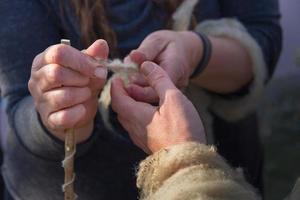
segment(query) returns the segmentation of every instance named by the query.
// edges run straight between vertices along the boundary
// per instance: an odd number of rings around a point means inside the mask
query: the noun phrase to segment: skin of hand
[[[147,153],[153,153],[167,147],[189,141],[196,141],[204,144],[206,141],[205,133],[201,119],[193,105],[176,87],[172,82],[166,72],[159,66],[152,62],[147,61],[142,64],[140,71],[143,75],[150,86],[156,93],[159,98],[159,106],[154,106],[148,103],[137,101],[128,94],[121,79],[117,78],[113,79],[111,88],[112,104],[112,108],[117,114],[119,121],[128,132],[133,142]]]
[[[126,57],[125,61],[132,61],[138,64],[148,61],[152,61],[156,63],[166,70],[171,79],[180,90],[188,84],[190,76],[199,63],[203,53],[203,44],[200,38],[196,33],[189,31],[176,32],[163,30],[152,33],[142,42],[138,49],[134,50]],[[249,84],[253,77],[252,62],[249,52],[244,46],[237,41],[233,39],[225,37],[216,37],[208,36],[212,45],[212,53],[208,65],[202,73],[191,80],[191,82],[210,91],[222,94],[232,93]],[[136,76],[132,78],[133,84],[126,90],[137,100],[148,102],[157,102],[158,99],[153,90],[141,76]]]
[[[98,96],[103,87],[106,80],[107,70],[99,65],[94,58],[107,59],[109,50],[107,43],[103,40],[96,40],[87,50],[80,51],[70,46],[62,44],[51,46],[43,52],[36,56],[32,64],[31,75],[28,85],[29,90],[34,100],[35,106],[45,127],[56,137],[64,141],[65,135],[65,130],[71,128],[75,128],[76,139],[78,143],[85,141],[91,135],[94,124],[94,119],[97,109],[97,104]]]
[[[187,31],[178,32],[166,30],[157,31],[147,36],[138,48],[139,49],[134,50],[125,58],[125,62],[132,61],[138,64],[141,64],[145,61],[152,61],[156,63],[164,69],[170,77],[173,82],[178,88],[182,89],[188,85],[190,76],[197,65],[200,61],[203,50],[201,38],[193,32]],[[158,100],[154,90],[150,87],[142,76],[136,76],[132,77],[132,83],[127,89],[131,96],[137,100],[148,102],[157,102]]]

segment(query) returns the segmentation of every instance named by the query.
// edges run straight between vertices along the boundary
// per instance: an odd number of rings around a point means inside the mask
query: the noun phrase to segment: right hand
[[[159,106],[154,106],[148,103],[137,101],[127,93],[121,80],[116,78],[113,80],[111,89],[112,103],[112,108],[117,114],[119,121],[128,132],[133,142],[147,153],[153,153],[163,148],[167,148],[173,145],[179,144],[191,141],[205,143],[206,141],[205,131],[201,119],[192,103],[177,89],[166,72],[159,66],[151,62],[144,62],[141,66],[141,71],[150,86],[156,93],[159,98]]]
[[[93,57],[107,59],[109,50],[107,43],[103,40],[97,40],[87,49],[82,52],[70,46],[62,44],[55,45],[48,48],[43,52],[35,57],[32,65],[31,76],[28,85],[29,90],[34,100],[35,106],[41,118],[42,122],[49,131],[49,132],[61,140],[65,140],[65,130],[71,128],[75,128],[77,143],[83,142],[91,135],[94,125],[93,121],[97,110],[97,104],[98,96],[105,83],[107,74],[107,70],[99,65]]]

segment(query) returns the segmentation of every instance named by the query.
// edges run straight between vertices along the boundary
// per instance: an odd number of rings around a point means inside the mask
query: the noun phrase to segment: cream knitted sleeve
[[[193,199],[210,200],[228,200],[255,200],[260,199],[254,190],[245,180],[240,170],[233,170],[220,155],[219,156],[214,147],[196,143],[188,143],[174,146],[168,149],[164,149],[150,156],[140,163],[139,169],[137,175],[137,185],[141,192],[141,199],[146,200],[162,200],[180,200],[184,199],[187,200]]]

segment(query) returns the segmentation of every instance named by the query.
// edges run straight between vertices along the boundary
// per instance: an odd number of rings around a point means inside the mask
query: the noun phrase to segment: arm
[[[195,31],[200,31],[206,33],[211,40],[213,48],[211,60],[203,73],[193,80],[194,83],[215,93],[228,94],[236,92],[251,83],[255,83],[253,88],[260,90],[267,77],[266,71],[268,67],[269,76],[271,74],[278,58],[281,47],[281,30],[279,25],[278,2],[273,0],[264,0],[264,2],[246,2],[242,4],[234,0],[220,1],[220,15],[221,20],[205,20],[198,25]],[[151,60],[161,65],[168,73],[176,86],[180,88],[187,85],[190,75],[194,70],[202,56],[203,47],[200,38],[192,32],[184,32],[160,31],[149,35],[142,43],[138,49],[130,54],[130,58],[139,64],[144,60]],[[147,100],[153,95],[153,91],[147,88],[143,90],[135,86],[135,91],[131,93],[136,99]],[[205,1],[200,1],[196,10],[196,17],[201,16],[201,7],[205,8]],[[144,86],[145,84],[136,80],[137,84]],[[144,56],[140,56],[136,53],[144,54]],[[256,91],[252,93],[258,93],[261,91]]]
[[[226,1],[220,1],[220,12],[223,19],[215,20],[205,20],[196,27],[195,31],[200,31],[205,33],[209,36],[223,40],[227,42],[235,42],[245,49],[250,59],[252,76],[251,81],[244,85],[240,85],[240,89],[231,92],[224,96],[211,93],[212,101],[210,108],[213,112],[222,118],[229,121],[235,121],[254,111],[259,100],[264,90],[265,82],[269,79],[273,72],[281,50],[281,28],[279,24],[279,12],[278,1],[274,0],[266,0],[257,2],[247,1],[241,3],[235,0],[228,0]],[[241,69],[246,69],[244,65],[235,65],[234,70],[232,67],[232,74],[243,77],[243,73],[241,73]],[[229,55],[230,51],[226,53],[226,49],[222,48],[224,52],[218,52],[231,58],[231,62],[235,63],[241,55],[237,56],[233,54]],[[207,79],[205,71],[197,77],[198,84]],[[230,69],[230,65],[224,65],[211,67],[211,62],[206,69],[208,71],[214,67]],[[234,74],[239,71],[241,75]],[[226,59],[221,62],[226,63]],[[228,69],[227,73],[231,73]],[[217,49],[214,51],[220,51]]]
[[[174,85],[166,73],[158,66],[149,62],[145,62],[141,67],[141,71],[150,85],[156,92],[159,97],[159,105],[155,106],[146,103],[138,102],[130,97],[118,79],[113,80],[111,92],[112,94],[112,108],[116,111],[119,121],[128,132],[134,143],[145,151],[154,154],[141,162],[138,174],[137,185],[141,189],[142,199],[247,199],[252,200],[259,199],[253,189],[244,179],[242,174],[231,169],[229,165],[219,156],[214,148],[204,145],[205,139],[205,134],[201,120],[195,109],[191,103]]]
[[[238,20],[245,29],[245,35],[247,34],[252,37],[260,48],[262,52],[267,71],[270,77],[273,72],[281,50],[281,45],[282,39],[281,32],[281,28],[279,24],[279,17],[280,19],[278,0],[249,1],[245,1],[241,4],[238,0],[226,0],[224,1],[220,1],[220,13],[223,18],[230,18]],[[216,36],[211,38],[213,45],[214,52],[211,61],[208,66],[206,71],[197,78],[195,82],[209,89],[211,84],[216,81],[218,83],[214,77],[214,74],[220,72],[221,76],[215,76],[223,80],[221,84],[226,84],[226,80],[234,84],[231,80],[235,80],[238,87],[228,92],[232,92],[236,91],[252,79],[255,74],[254,64],[253,60],[256,59],[251,55],[254,50],[248,47],[238,38],[229,32],[221,31],[223,25],[224,30],[228,27],[226,23],[220,23],[215,25],[221,26],[217,31],[216,27],[210,27],[211,30],[205,30],[209,36]],[[244,78],[244,81],[238,81],[239,77]],[[201,10],[201,2],[198,9]],[[198,30],[201,31],[201,24]],[[232,27],[234,32],[237,29]],[[267,78],[266,75],[264,82]]]
[[[214,27],[212,25],[204,31],[209,35],[212,42],[213,50],[211,61],[205,71],[200,75],[193,82],[205,88],[215,92],[224,93],[234,92],[238,90],[256,76],[254,66],[254,58],[251,54],[255,49],[249,47],[243,40],[247,40],[247,33],[257,44],[261,48],[267,70],[270,76],[274,70],[281,48],[281,29],[279,23],[280,14],[279,13],[278,0],[249,1],[245,1],[241,4],[239,1],[233,0],[226,0],[224,1],[220,1],[220,12],[222,18],[230,18],[238,20],[241,24],[240,25],[245,27],[244,38],[239,38],[237,37],[229,31],[223,30],[230,27],[225,23],[215,23],[218,27]],[[227,89],[219,91],[218,87],[222,85],[229,87]],[[197,9],[199,14],[201,11],[202,2],[200,2]],[[232,32],[237,31],[237,27],[232,27],[231,25]],[[201,31],[201,23],[195,31]],[[207,23],[213,24],[213,20]],[[266,75],[264,82],[267,78],[267,77]]]
[[[193,83],[210,91],[221,94],[226,94],[237,91],[250,82],[253,77],[253,73],[251,65],[251,59],[246,49],[238,42],[233,39],[229,38],[225,38],[217,37],[210,36],[209,38],[212,44],[212,51],[211,58],[207,66],[201,75],[199,75],[192,80]],[[198,48],[202,48],[200,44]]]

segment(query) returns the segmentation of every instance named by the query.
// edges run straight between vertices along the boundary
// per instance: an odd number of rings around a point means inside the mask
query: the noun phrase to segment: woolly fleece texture
[[[196,199],[207,200],[211,199],[250,200],[256,200],[260,199],[253,188],[245,180],[241,171],[242,170],[232,170],[231,168],[221,156],[219,156],[214,147],[196,143],[187,143],[174,146],[169,149],[164,149],[150,156],[142,162],[141,161],[137,175],[137,185],[140,190],[141,188],[141,199],[145,200],[172,199]]]
[[[238,21],[234,19],[225,18],[218,20],[208,20],[198,25],[195,29],[195,31],[201,32],[211,36],[220,37],[224,37],[231,38],[237,41],[247,49],[252,61],[253,73],[254,77],[251,85],[249,94],[235,100],[228,100],[221,98],[218,96],[210,95],[212,96],[210,107],[214,112],[216,114],[222,118],[229,121],[236,121],[242,118],[255,110],[258,102],[264,90],[264,83],[266,79],[266,67],[265,62],[263,58],[263,54],[261,49],[255,40],[250,35],[247,31],[245,27]]]
[[[200,32],[217,37],[229,37],[241,43],[248,50],[253,66],[254,78],[248,95],[232,100],[227,100],[215,95],[206,92],[200,87],[190,84],[186,89],[185,93],[195,106],[198,112],[202,117],[205,129],[207,134],[208,144],[213,144],[214,140],[212,126],[212,116],[208,110],[212,110],[216,114],[223,119],[229,121],[236,121],[241,119],[251,112],[255,111],[257,103],[264,89],[264,82],[266,78],[266,67],[263,58],[263,54],[260,48],[256,42],[251,36],[240,22],[234,19],[223,19],[219,20],[208,20],[198,24],[195,29],[196,32]],[[194,0],[183,1],[183,3],[173,15],[174,24],[173,29],[176,30],[187,30],[189,26],[192,12],[195,6],[198,1]],[[110,103],[110,79],[104,88],[99,101],[100,103],[100,112],[106,127],[114,133],[114,129],[109,120],[109,114],[108,110]],[[117,73],[113,76],[121,76],[123,80],[128,81],[128,75],[125,73]]]
[[[137,186],[141,191],[141,200],[159,200],[163,199],[174,200],[181,200],[183,199],[190,200],[261,200],[253,187],[245,181],[242,171],[238,169],[234,171],[216,151],[215,147],[193,142],[187,143],[173,146],[167,149],[163,149],[153,154],[140,163],[137,175]],[[300,178],[299,178],[290,196],[284,200],[300,200]]]
[[[100,113],[106,127],[107,128],[113,133],[115,133],[115,131],[112,125],[109,120],[109,108],[111,101],[111,97],[110,93],[111,87],[111,83],[112,79],[116,76],[121,78],[124,81],[125,85],[130,83],[129,78],[130,74],[138,73],[138,69],[137,65],[133,63],[127,64],[123,63],[120,59],[115,59],[108,64],[106,66],[110,71],[114,72],[113,76],[111,77],[105,85],[101,94],[99,101],[99,107]]]

